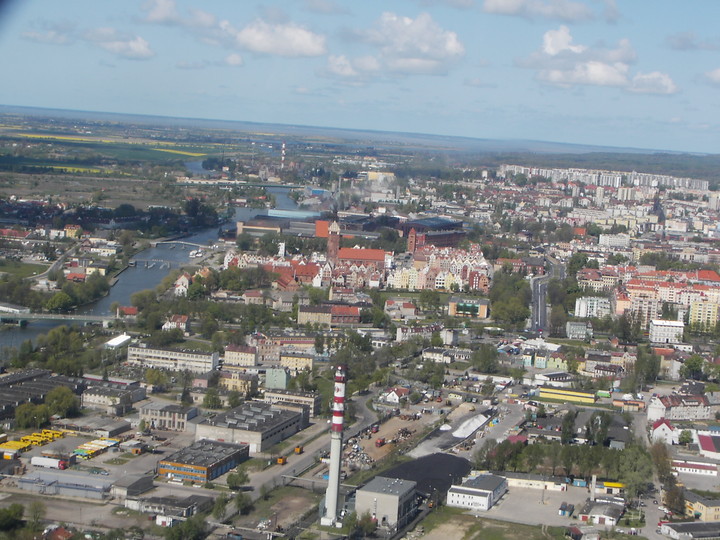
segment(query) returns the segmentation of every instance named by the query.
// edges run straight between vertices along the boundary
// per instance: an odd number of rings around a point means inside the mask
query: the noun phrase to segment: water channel
[[[130,260],[136,263],[121,273],[117,282],[111,289],[108,295],[91,304],[82,307],[77,311],[83,314],[106,315],[110,314],[110,307],[115,301],[121,305],[130,305],[130,298],[133,293],[148,289],[154,289],[171,270],[193,262],[189,252],[199,249],[194,246],[173,244],[154,247],[138,253]],[[14,327],[0,331],[0,359],[4,358],[3,350],[7,348],[18,348],[23,341],[30,339],[34,342],[39,336],[64,323],[53,321],[35,321],[24,327]],[[211,252],[211,247],[218,239],[218,229],[214,228],[201,231],[179,240],[191,244],[206,246],[205,253]],[[290,189],[281,187],[271,187],[266,190],[275,196],[275,208],[281,210],[296,210],[298,205],[288,196]],[[244,208],[235,208],[234,221],[247,220],[257,215],[267,215],[267,210]]]

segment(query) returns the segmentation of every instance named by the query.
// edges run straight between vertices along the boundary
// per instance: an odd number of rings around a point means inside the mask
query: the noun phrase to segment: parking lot
[[[559,515],[558,511],[562,502],[570,503],[575,505],[575,516],[582,507],[589,495],[588,489],[571,486],[565,492],[531,489],[511,488],[502,498],[499,502],[488,511],[481,514],[481,516],[501,520],[533,525],[540,524],[558,526],[566,526],[577,522],[577,519]]]

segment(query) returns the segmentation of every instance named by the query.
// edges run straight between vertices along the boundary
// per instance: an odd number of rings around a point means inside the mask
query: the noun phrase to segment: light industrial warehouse
[[[187,480],[200,483],[206,483],[226,473],[250,457],[248,444],[235,444],[205,440],[200,440],[158,462],[157,474],[172,479]]]
[[[252,453],[261,452],[298,432],[307,425],[307,410],[303,413],[285,409],[260,402],[249,402],[197,424],[195,440],[209,439],[248,444]]]

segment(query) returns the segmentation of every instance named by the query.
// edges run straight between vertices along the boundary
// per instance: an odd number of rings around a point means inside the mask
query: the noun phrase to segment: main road
[[[551,257],[547,256],[546,260],[550,270],[544,275],[532,278],[531,283],[532,298],[531,303],[531,310],[530,331],[545,331],[547,328],[548,317],[547,300],[547,288],[551,279],[564,279],[565,275],[565,265],[560,261]]]

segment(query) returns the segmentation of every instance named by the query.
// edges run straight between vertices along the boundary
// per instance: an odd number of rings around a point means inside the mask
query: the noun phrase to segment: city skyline
[[[315,0],[254,4],[220,1],[209,4],[176,0],[144,0],[105,4],[81,0],[71,3],[7,1],[0,10],[0,48],[4,72],[13,74],[0,89],[0,103],[8,105],[429,134],[505,140],[524,139],[588,145],[715,153],[720,120],[714,99],[720,87],[720,37],[712,25],[720,6],[656,2],[650,15],[646,4],[632,5],[606,0],[411,0],[384,5]]]

